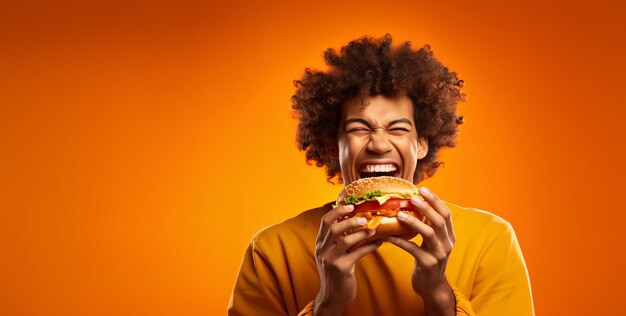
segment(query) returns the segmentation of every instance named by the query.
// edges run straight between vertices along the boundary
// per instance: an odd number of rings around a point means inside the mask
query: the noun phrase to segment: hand
[[[382,241],[377,241],[362,243],[376,231],[363,228],[367,222],[366,218],[354,217],[340,222],[336,220],[351,213],[354,209],[354,205],[339,205],[322,217],[320,228],[316,242],[316,259],[320,280],[320,290],[317,296],[314,312],[315,315],[340,315],[348,304],[356,299],[356,282],[354,271],[356,262],[364,256],[374,251],[381,245]]]
[[[403,249],[413,256],[415,260],[414,270],[412,276],[412,286],[414,291],[423,298],[427,315],[439,315],[454,314],[454,297],[445,275],[446,266],[455,241],[455,236],[452,226],[450,210],[437,196],[426,188],[422,187],[419,193],[424,197],[425,202],[415,196],[410,200],[426,218],[425,223],[416,218],[400,212],[397,217],[401,223],[408,225],[422,236],[423,240],[421,247],[414,243],[400,238],[389,237],[388,241]]]

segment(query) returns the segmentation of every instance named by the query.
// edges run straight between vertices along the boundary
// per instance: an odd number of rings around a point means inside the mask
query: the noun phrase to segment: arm
[[[507,223],[505,228],[493,241],[488,247],[479,264],[470,300],[473,308],[477,314],[482,316],[499,315],[506,315],[525,316],[534,315],[534,311],[529,277],[521,250],[512,226]]]
[[[293,292],[293,284],[290,275],[297,272],[296,267],[286,266],[286,262],[280,249],[265,252],[259,247],[259,243],[265,247],[267,239],[259,240],[255,237],[247,249],[242,262],[235,286],[231,295],[228,311],[230,316],[245,315],[313,315],[339,315],[346,304],[352,301],[356,292],[356,284],[354,280],[354,265],[360,258],[380,247],[380,242],[372,242],[361,245],[348,252],[351,249],[369,237],[373,231],[365,230],[345,235],[348,230],[366,225],[355,218],[339,222],[335,221],[344,214],[351,213],[351,209],[340,206],[332,210],[323,216],[321,221],[315,249],[318,273],[325,277],[320,277],[320,289],[315,300],[308,301],[309,294],[304,302],[305,306],[298,304]],[[318,286],[312,282],[309,286]]]
[[[322,217],[316,243],[316,263],[320,279],[320,289],[313,305],[314,314],[318,316],[329,316],[342,315],[347,305],[355,300],[357,288],[355,273],[356,262],[366,255],[379,248],[383,241],[370,241],[363,244],[368,238],[374,235],[375,231],[370,229],[366,229],[346,234],[352,230],[365,227],[367,219],[354,217],[343,221],[337,220],[353,211],[354,205],[339,205]]]
[[[456,239],[452,224],[452,218],[450,209],[432,192],[423,186],[419,193],[424,197],[424,201],[416,197],[411,198],[412,203],[427,220],[422,220],[398,212],[398,221],[410,226],[423,237],[423,244],[419,246],[411,241],[389,236],[388,241],[408,252],[415,258],[415,266],[412,278],[413,291],[423,298],[425,312],[427,316],[462,315],[474,316],[475,314],[470,303],[461,292],[448,282],[445,275],[448,259]]]

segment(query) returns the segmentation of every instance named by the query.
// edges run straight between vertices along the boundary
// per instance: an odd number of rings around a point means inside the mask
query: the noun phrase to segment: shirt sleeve
[[[534,315],[534,310],[528,272],[524,260],[515,232],[510,224],[506,223],[505,229],[498,235],[488,247],[479,263],[474,284],[470,298],[471,306],[477,315],[484,316],[498,315],[521,316],[527,316]]]
[[[276,274],[270,262],[260,249],[254,239],[247,248],[231,295],[228,310],[228,316],[241,316],[256,315],[260,316],[289,315],[281,292]],[[311,301],[298,315],[313,315],[313,306]]]
[[[461,291],[457,289],[454,285],[450,284],[453,294],[455,298],[455,315],[460,316],[474,316],[476,315],[469,300],[465,296]]]
[[[302,311],[297,315],[299,316],[313,316],[314,314],[314,310],[315,300],[313,300],[304,307]]]

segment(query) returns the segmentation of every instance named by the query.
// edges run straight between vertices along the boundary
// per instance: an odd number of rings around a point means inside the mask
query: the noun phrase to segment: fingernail
[[[412,201],[414,205],[420,205],[422,202],[422,200],[418,197],[415,196],[411,198],[411,202]]]
[[[393,237],[391,236],[386,239],[391,242],[392,242],[396,240],[396,237]]]
[[[406,213],[402,212],[398,212],[397,217],[401,219],[405,219],[409,217],[408,216]]]
[[[349,205],[345,205],[344,208],[345,209],[349,211],[355,210],[354,209],[354,205],[350,204]]]
[[[358,217],[360,218],[357,218],[357,223],[361,225],[363,225],[367,223],[367,219],[362,217]]]
[[[368,235],[373,235],[375,232],[375,230],[371,229],[368,231]]]
[[[421,187],[420,189],[420,193],[422,193],[424,195],[430,195],[431,193],[431,191],[427,188],[425,187]]]

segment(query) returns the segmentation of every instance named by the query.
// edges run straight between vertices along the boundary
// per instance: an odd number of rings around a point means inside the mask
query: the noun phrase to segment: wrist
[[[456,306],[456,300],[453,292],[447,281],[445,284],[422,296],[424,304],[425,311],[427,316],[432,316],[455,315]]]
[[[344,306],[324,300],[318,295],[315,302],[314,309],[314,316],[335,316],[342,315],[345,308]]]
[[[334,306],[321,302],[318,305],[317,301],[314,308],[314,316],[338,316],[343,314],[343,312],[344,308],[339,306]]]

